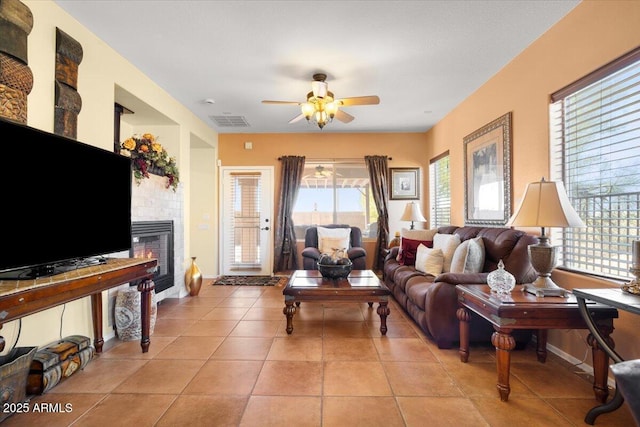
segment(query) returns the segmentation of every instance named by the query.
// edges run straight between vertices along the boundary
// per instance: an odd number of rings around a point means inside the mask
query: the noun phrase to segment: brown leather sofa
[[[507,271],[514,275],[518,284],[531,282],[537,277],[529,261],[528,246],[537,243],[537,238],[522,231],[508,228],[461,227],[447,226],[438,229],[438,233],[459,235],[461,241],[478,237],[482,237],[485,250],[485,262],[481,273],[443,273],[434,277],[416,270],[414,266],[401,265],[396,259],[399,247],[391,248],[385,259],[383,273],[384,282],[391,291],[397,301],[424,332],[433,338],[439,348],[452,348],[459,340],[459,323],[456,316],[458,305],[455,284],[487,284],[487,274],[496,269],[498,262],[502,260]],[[489,342],[494,329],[488,322],[476,315],[472,315],[470,327],[470,342]],[[514,331],[517,347],[525,346],[531,336],[531,331]]]

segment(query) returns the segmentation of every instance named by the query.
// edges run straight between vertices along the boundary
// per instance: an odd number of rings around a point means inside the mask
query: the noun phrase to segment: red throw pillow
[[[402,237],[399,251],[397,261],[402,265],[412,266],[415,265],[416,255],[418,246],[422,244],[429,248],[433,248],[433,241],[420,240],[410,239]]]

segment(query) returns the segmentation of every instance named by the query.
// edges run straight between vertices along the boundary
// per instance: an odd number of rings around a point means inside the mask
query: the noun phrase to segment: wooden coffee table
[[[502,401],[507,401],[510,391],[509,381],[510,369],[510,351],[515,348],[515,341],[511,334],[514,329],[530,329],[537,330],[537,356],[539,362],[544,363],[547,355],[546,346],[548,329],[587,329],[588,327],[580,312],[576,298],[572,295],[567,298],[561,297],[537,297],[522,291],[519,284],[507,297],[492,293],[488,285],[457,285],[456,289],[460,307],[456,313],[460,323],[460,357],[462,362],[467,362],[469,355],[469,329],[470,311],[477,313],[492,324],[495,331],[490,339],[496,350],[496,358],[498,377],[497,388]],[[606,402],[609,391],[607,386],[609,357],[598,344],[593,335],[589,334],[587,341],[592,347],[594,378],[594,391],[596,399],[601,402]],[[613,331],[613,319],[618,317],[617,309],[601,304],[593,303],[588,305],[589,311],[603,337],[613,346],[613,341],[609,334]]]
[[[296,312],[296,307],[303,301],[367,302],[371,307],[374,302],[378,302],[377,313],[381,318],[380,333],[385,336],[387,331],[386,319],[390,312],[388,305],[388,299],[391,292],[372,270],[353,270],[346,279],[324,279],[317,270],[297,270],[292,275],[287,285],[282,292],[285,297],[285,307],[283,311],[287,319],[287,325],[286,330],[289,335],[293,332],[293,317]]]

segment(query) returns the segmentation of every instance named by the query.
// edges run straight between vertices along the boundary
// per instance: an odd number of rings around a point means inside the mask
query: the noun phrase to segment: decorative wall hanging
[[[465,192],[465,225],[505,226],[511,214],[511,111],[472,133],[464,138]]]
[[[144,178],[149,178],[149,173],[166,177],[167,179],[167,188],[171,187],[175,193],[179,183],[179,172],[175,158],[169,157],[166,150],[157,140],[155,136],[149,133],[146,133],[141,136],[135,135],[125,140],[121,145],[120,153],[132,158],[133,170],[135,181],[139,185]]]
[[[390,168],[390,179],[391,181],[390,186],[391,190],[390,197],[391,200],[418,200],[420,195],[419,188],[419,168]]]
[[[5,117],[26,124],[27,120],[27,97],[33,87],[33,74],[28,66],[27,43],[27,38],[33,26],[33,16],[31,10],[19,0],[1,0],[0,6],[0,116]]]
[[[54,133],[75,139],[77,138],[77,118],[82,106],[82,101],[77,89],[78,67],[83,57],[83,53],[82,46],[74,39],[58,28],[56,28],[56,53],[55,76],[55,106]]]

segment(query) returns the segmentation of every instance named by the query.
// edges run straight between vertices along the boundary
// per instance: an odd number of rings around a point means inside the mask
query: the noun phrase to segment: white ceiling
[[[54,0],[66,11],[128,60],[219,133],[356,132],[424,132],[436,123],[578,4],[577,0],[414,1],[288,1]],[[356,119],[347,124],[334,121],[321,130],[302,120],[291,125],[288,121],[299,114],[299,107],[292,105],[264,105],[261,100],[304,101],[315,72],[326,72],[329,88],[337,98],[378,95],[381,104],[343,108]],[[210,116],[243,116],[250,127],[217,128]],[[214,104],[205,103],[206,98],[215,100]]]

